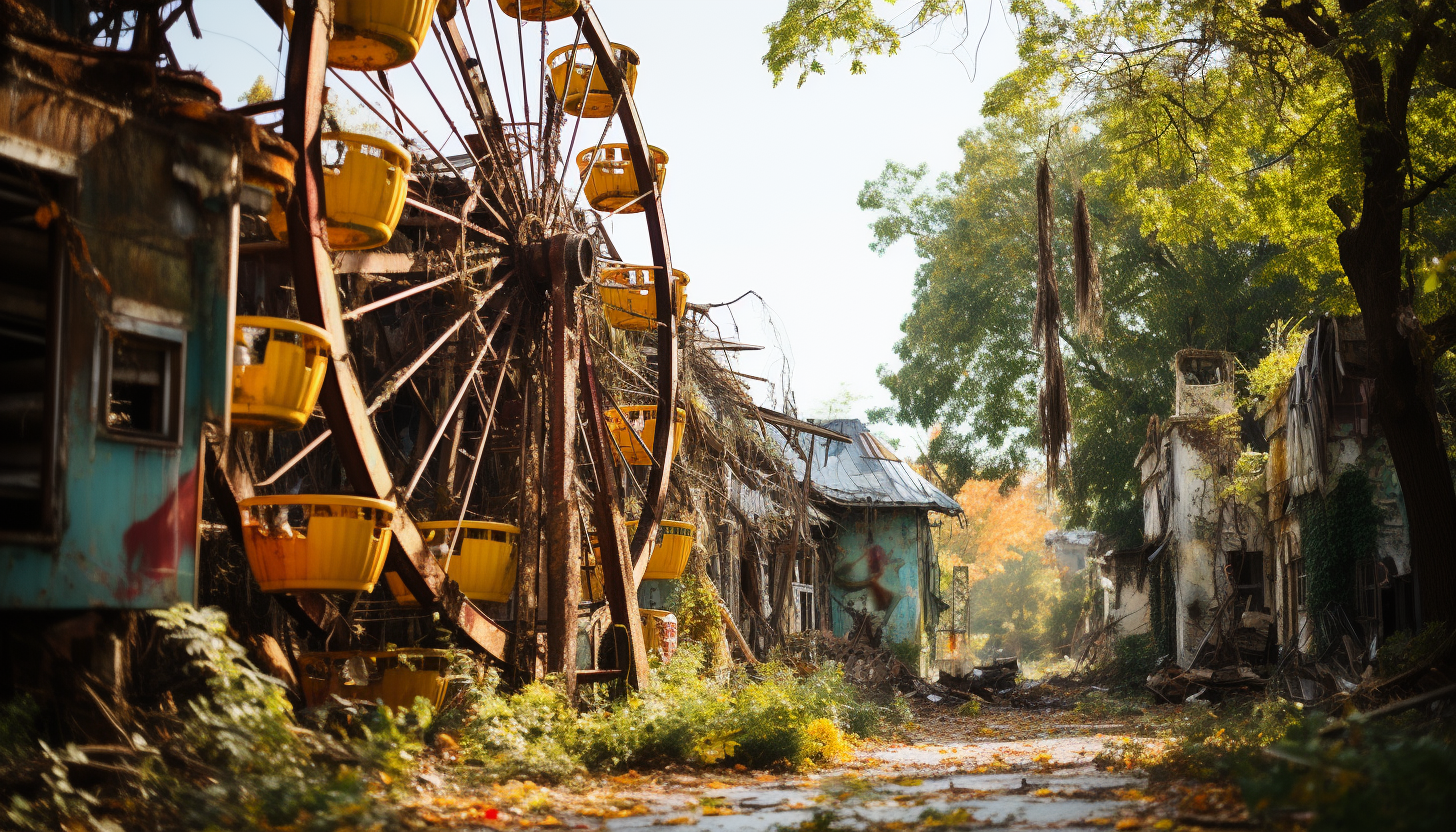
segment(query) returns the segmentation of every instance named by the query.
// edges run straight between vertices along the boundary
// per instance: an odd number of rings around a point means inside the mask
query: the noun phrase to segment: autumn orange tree
[[[970,573],[970,631],[990,635],[997,645],[1017,654],[1032,654],[1044,648],[1048,620],[1062,593],[1060,568],[1046,554],[1044,536],[1059,527],[1042,483],[1031,479],[1013,488],[1003,488],[1000,480],[968,479],[956,497],[965,512],[964,525],[944,524],[937,544],[943,580],[949,582],[953,566],[968,565]]]

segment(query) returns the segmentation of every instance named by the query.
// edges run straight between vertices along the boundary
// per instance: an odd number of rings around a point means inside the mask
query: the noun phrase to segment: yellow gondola
[[[579,172],[584,182],[584,191],[591,206],[600,211],[613,211],[625,214],[642,212],[646,208],[638,198],[642,195],[627,144],[606,144],[584,150],[577,157]],[[649,146],[653,157],[657,190],[661,192],[665,186],[665,177],[668,155],[659,148]]]
[[[293,431],[302,428],[312,413],[327,371],[331,339],[326,330],[303,322],[275,317],[237,316],[234,329],[233,390],[231,409],[233,425],[248,429]]]
[[[609,430],[623,457],[629,465],[652,465],[652,457],[649,451],[654,445],[657,405],[630,405],[606,410],[606,416]],[[674,433],[671,445],[671,454],[674,460],[681,446],[687,412],[682,408],[677,408],[674,420]]]
[[[330,592],[371,592],[382,571],[391,536],[390,526],[396,505],[390,501],[346,495],[279,495],[247,498],[238,503],[242,510],[243,542],[255,578],[265,592],[325,591]]]
[[[558,48],[549,54],[548,63],[553,91],[566,113],[587,118],[604,118],[613,114],[618,104],[607,85],[603,74],[595,69],[595,53],[588,44]],[[640,58],[634,50],[621,44],[612,43],[615,61],[621,72],[629,95],[635,90]]]
[[[325,167],[324,188],[328,245],[334,251],[372,249],[387,244],[402,215],[407,191],[407,179],[411,162],[407,152],[388,141],[367,135],[342,132],[329,132],[322,135],[322,140],[343,149],[339,164]],[[287,223],[283,206],[276,199],[268,221],[272,233],[281,241],[287,242]]]
[[[608,323],[616,329],[641,331],[652,329],[657,320],[656,286],[653,278],[654,270],[637,268],[609,268],[603,270],[600,279],[602,284],[598,288]],[[673,269],[676,288],[676,314],[679,319],[686,313],[686,288],[690,278],[681,270]]]

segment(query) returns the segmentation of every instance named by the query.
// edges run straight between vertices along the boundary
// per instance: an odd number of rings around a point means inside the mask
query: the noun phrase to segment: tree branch
[[[1430,323],[1422,327],[1425,333],[1429,337],[1433,356],[1439,356],[1456,346],[1456,310],[1451,310]]]
[[[1420,204],[1436,190],[1444,186],[1456,173],[1456,164],[1453,164],[1436,176],[1427,180],[1421,187],[1412,192],[1401,205],[1402,209],[1414,207]]]
[[[1327,200],[1327,204],[1331,210],[1339,219],[1347,231],[1353,226],[1354,220],[1353,213],[1341,195],[1336,194]]]

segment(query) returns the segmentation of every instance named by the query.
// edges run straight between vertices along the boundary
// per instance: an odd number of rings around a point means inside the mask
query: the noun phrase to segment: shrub
[[[710,765],[728,761],[758,767],[780,764],[802,767],[844,759],[853,737],[877,733],[908,718],[908,710],[902,701],[886,707],[862,700],[846,682],[838,665],[827,665],[802,676],[783,663],[767,663],[749,672],[741,669],[721,677],[705,674],[703,645],[683,644],[671,661],[654,666],[651,685],[616,701],[595,701],[589,696],[583,713],[571,709],[560,690],[537,682],[512,695],[501,694],[493,674],[469,690],[460,732],[467,758],[479,762],[487,778],[523,778],[559,783],[586,771],[613,770],[676,762]]]
[[[23,829],[120,829],[114,818],[126,820],[128,828],[175,829],[267,829],[330,830],[344,827],[375,828],[397,825],[398,812],[388,800],[412,762],[431,719],[429,703],[417,699],[415,709],[395,712],[383,707],[353,706],[311,712],[314,729],[299,724],[280,684],[247,661],[244,648],[227,636],[227,618],[221,611],[182,605],[154,614],[168,642],[189,658],[187,671],[201,679],[201,693],[182,704],[182,720],[168,715],[145,716],[133,726],[132,743],[141,751],[136,766],[107,764],[113,778],[84,791],[70,782],[71,767],[84,767],[93,783],[95,769],[82,751],[74,746],[57,749],[38,741],[27,756],[40,771],[39,783],[12,793],[5,811],[10,823]],[[7,707],[3,718],[8,724],[15,710]]]
[[[1185,776],[1206,779],[1239,775],[1258,768],[1264,747],[1283,739],[1305,716],[1301,705],[1276,698],[1243,705],[1229,705],[1216,709],[1203,709],[1185,717],[1175,730],[1175,736],[1165,747],[1160,760],[1149,769],[1155,777],[1166,779]]]
[[[1151,632],[1118,637],[1113,643],[1109,656],[1097,667],[1093,669],[1090,677],[1112,688],[1114,692],[1124,694],[1142,690],[1145,686],[1147,677],[1156,671],[1162,654]]]
[[[1429,622],[1418,634],[1413,634],[1408,631],[1400,631],[1393,634],[1379,647],[1376,656],[1379,676],[1386,677],[1397,675],[1414,667],[1423,660],[1428,658],[1446,639],[1448,632],[1447,625],[1443,622]]]
[[[1387,832],[1432,832],[1450,829],[1451,818],[1456,816],[1456,794],[1450,787],[1456,780],[1456,753],[1448,739],[1382,725],[1355,724],[1344,738],[1321,738],[1318,733],[1325,721],[1315,716],[1295,727],[1273,750],[1275,757],[1244,773],[1239,781],[1252,812],[1267,816],[1286,811],[1314,813],[1310,832],[1353,832],[1379,828]]]

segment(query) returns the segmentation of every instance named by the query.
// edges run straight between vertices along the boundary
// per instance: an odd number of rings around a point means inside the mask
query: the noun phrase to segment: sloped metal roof
[[[803,436],[797,437],[801,450],[808,451],[812,438],[813,446],[811,488],[824,499],[844,506],[917,507],[949,514],[959,514],[962,510],[955,500],[938,489],[899,458],[889,446],[869,432],[863,422],[857,419],[808,420],[851,437],[850,443]],[[784,453],[800,479],[803,475],[803,459],[786,447]]]

